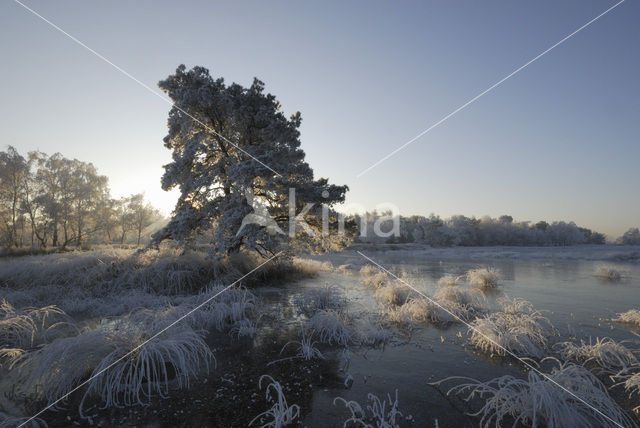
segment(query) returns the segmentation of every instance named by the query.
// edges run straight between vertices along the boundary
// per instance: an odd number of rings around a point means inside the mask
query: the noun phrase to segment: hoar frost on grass
[[[334,344],[342,346],[347,346],[352,340],[352,333],[347,325],[345,316],[341,313],[332,309],[318,310],[308,321],[306,330],[317,332],[320,342],[330,344]]]
[[[282,354],[289,345],[297,345],[297,353],[292,358],[300,358],[306,360],[310,360],[316,358],[321,359],[325,358],[319,349],[315,346],[317,342],[313,341],[314,331],[308,331],[303,329],[299,332],[300,340],[287,342],[283,347],[280,353]],[[269,364],[271,364],[283,360],[277,360]]]
[[[466,401],[471,402],[475,397],[484,400],[482,407],[471,416],[481,417],[480,425],[485,428],[522,423],[526,426],[539,427],[543,426],[554,427],[566,427],[570,426],[589,427],[638,426],[609,395],[605,386],[590,372],[582,366],[551,359],[556,364],[547,375],[551,381],[533,370],[529,371],[527,380],[507,375],[484,382],[468,378],[454,377],[443,379],[435,384],[456,380],[469,381],[449,389],[448,394],[467,394]]]
[[[509,298],[508,296],[504,296],[497,299],[498,304],[501,306],[503,312],[512,315],[529,314],[534,312],[533,305],[528,301],[524,299],[520,298]]]
[[[388,283],[389,283],[389,279],[388,274],[376,267],[371,265],[365,265],[359,270],[361,284],[368,288],[374,289],[374,290]]]
[[[392,399],[391,395],[387,393],[387,398],[382,400],[372,392],[367,395],[368,403],[364,409],[361,404],[353,400],[348,401],[341,397],[337,397],[333,400],[334,405],[342,404],[350,411],[350,417],[344,422],[343,427],[356,426],[360,426],[364,428],[399,428],[399,419],[404,415],[398,408],[398,392],[396,388],[395,393],[395,398]]]
[[[265,396],[268,403],[273,403],[272,407],[260,414],[250,421],[249,426],[253,425],[256,420],[262,423],[261,428],[280,428],[289,425],[300,417],[300,408],[297,404],[289,405],[286,400],[282,387],[279,382],[268,375],[262,375],[259,380],[259,388],[262,389],[262,383],[265,379],[270,382],[265,389]]]
[[[389,306],[395,306],[404,304],[411,294],[411,290],[407,286],[390,283],[376,289],[373,296],[376,301],[382,305]]]
[[[474,290],[467,290],[457,286],[450,286],[437,289],[432,300],[425,297],[410,297],[399,307],[387,307],[384,313],[385,318],[392,322],[407,327],[422,323],[431,323],[435,325],[442,326],[461,321],[470,321],[480,313],[484,307],[485,299],[481,292]]]
[[[629,373],[628,370],[622,370],[621,372],[612,377],[612,379],[616,380],[622,380],[612,386],[614,387],[622,385],[624,389],[627,394],[629,399],[634,399],[632,398],[640,399],[640,372],[633,372]],[[632,409],[635,412],[640,412],[640,404]]]
[[[456,286],[448,286],[436,290],[434,294],[434,299],[445,306],[448,304],[455,304],[467,306],[471,309],[478,311],[484,307],[486,300],[482,292],[472,289],[466,289]]]
[[[177,383],[178,388],[188,388],[190,380],[195,377],[203,366],[208,373],[210,360],[215,360],[210,349],[198,334],[189,329],[171,329],[141,346],[146,339],[135,327],[124,335],[121,331],[112,339],[116,342],[115,349],[104,358],[94,370],[95,377],[91,381],[80,406],[81,411],[86,398],[93,396],[99,397],[104,404],[102,408],[129,406],[136,404],[146,405],[154,395],[166,398],[169,391],[169,381]]]
[[[57,339],[25,357],[18,366],[19,387],[25,395],[52,403],[69,393],[84,380],[95,376],[89,383],[81,404],[81,409],[86,399],[95,396],[105,403],[104,407],[148,403],[154,394],[164,398],[168,392],[170,379],[181,388],[188,387],[189,381],[204,367],[208,370],[210,361],[215,360],[208,346],[199,335],[187,327],[171,329],[145,343],[150,336],[145,326],[126,319],[119,319],[110,324],[104,324],[93,330],[88,330],[75,337]],[[114,363],[113,367],[103,372],[102,370]]]
[[[294,299],[294,304],[299,308],[302,313],[308,314],[312,314],[319,310],[336,310],[346,306],[346,300],[340,289],[335,285],[326,284],[322,287],[304,290],[302,294],[298,296]]]
[[[640,310],[636,309],[631,309],[631,310],[618,314],[618,317],[613,319],[613,321],[623,323],[631,324],[636,327],[640,327]]]
[[[490,289],[498,287],[499,276],[500,274],[498,270],[492,267],[487,268],[480,268],[469,270],[466,275],[468,281],[471,286],[476,287],[483,289]]]
[[[582,364],[594,363],[606,370],[620,370],[638,364],[638,360],[632,351],[628,349],[621,343],[619,343],[608,337],[596,338],[594,343],[590,340],[588,344],[583,341],[578,345],[571,342],[563,342],[555,344],[554,348],[564,360],[570,360]]]
[[[383,346],[390,342],[393,337],[393,333],[389,330],[384,328],[380,323],[376,323],[368,322],[358,329],[356,333],[358,342],[361,345],[374,347]]]
[[[43,420],[39,418],[30,419],[29,417],[13,417],[7,414],[0,411],[0,428],[13,428],[25,426],[23,427],[28,428],[47,428],[48,424]]]
[[[17,310],[7,301],[3,300],[0,304],[0,349],[6,347],[31,348],[60,336],[64,336],[77,331],[77,328],[71,319],[59,308],[55,306],[48,306],[40,308],[32,308],[30,307]]]
[[[533,310],[530,305],[522,304],[521,308],[528,308],[526,312],[509,313],[505,312],[497,312],[482,318],[478,318],[471,322],[469,330],[471,334],[470,341],[472,345],[483,351],[502,356],[507,355],[507,350],[519,356],[543,357],[543,350],[547,345],[547,336],[554,335],[558,333],[549,320],[538,312]]]

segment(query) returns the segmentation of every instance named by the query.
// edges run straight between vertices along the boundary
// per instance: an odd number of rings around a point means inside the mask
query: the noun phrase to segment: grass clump
[[[477,290],[473,289],[469,290],[456,286],[449,286],[436,290],[433,298],[444,306],[451,305],[460,305],[467,306],[471,309],[475,310],[479,310],[484,306],[485,298],[483,294]]]
[[[84,381],[91,378],[81,404],[80,412],[85,401],[93,396],[104,402],[104,408],[111,406],[117,407],[148,403],[154,395],[165,397],[169,389],[169,381],[176,382],[179,388],[188,387],[189,379],[194,378],[202,366],[208,368],[213,356],[208,346],[197,333],[187,327],[170,329],[154,338],[149,332],[148,324],[134,322],[127,318],[105,323],[92,330],[86,330],[77,336],[57,339],[23,358],[18,367],[22,381],[19,387],[25,395],[52,403],[68,394]]]
[[[471,336],[470,340],[471,344],[482,351],[501,356],[507,355],[509,351],[519,356],[530,356],[539,358],[543,356],[543,350],[547,344],[547,336],[556,334],[556,330],[547,318],[531,308],[531,311],[517,313],[497,312],[482,318],[478,318],[473,321],[470,328]],[[523,305],[529,307],[531,305]]]
[[[612,379],[621,379],[622,381],[613,385],[614,387],[620,385],[624,386],[624,389],[627,394],[629,399],[633,399],[634,396],[640,399],[640,372],[630,373],[626,370],[622,370],[621,372],[612,377]],[[640,412],[640,405],[633,407],[633,412]]]
[[[48,306],[40,308],[32,308],[30,307],[18,310],[13,307],[8,301],[4,300],[0,304],[0,348],[8,347],[31,348],[49,341],[60,336],[66,335],[76,330],[74,323],[61,309],[56,306]]]
[[[631,310],[618,314],[618,317],[613,319],[613,321],[623,323],[634,325],[636,327],[640,327],[640,310],[636,309],[631,309]]]
[[[264,379],[270,381],[265,390],[265,397],[268,403],[273,403],[272,407],[256,416],[249,424],[250,427],[256,421],[263,423],[260,428],[280,428],[291,424],[300,417],[300,408],[297,404],[289,405],[285,398],[282,386],[274,379],[268,375],[262,375],[259,380],[259,388],[262,389],[262,383]]]
[[[178,388],[188,388],[190,379],[195,378],[203,366],[208,372],[210,361],[215,360],[208,346],[197,333],[187,328],[173,328],[147,342],[147,334],[135,326],[128,326],[111,334],[109,338],[115,348],[95,367],[92,375],[98,375],[90,382],[80,407],[87,398],[93,395],[99,397],[104,404],[102,408],[129,406],[136,404],[144,405],[150,401],[155,394],[165,399],[169,391],[169,380],[177,384]]]
[[[393,334],[390,330],[384,328],[382,325],[369,322],[357,331],[357,339],[360,345],[373,347],[384,346],[391,341]]]
[[[452,312],[451,308],[444,309],[443,307],[428,299],[424,298],[411,298],[403,305],[396,308],[388,308],[384,315],[391,322],[407,328],[412,328],[417,325],[423,323],[431,323],[438,326],[446,326],[458,320],[448,312]]]
[[[398,392],[396,388],[394,399],[389,393],[386,398],[381,399],[373,393],[366,395],[369,402],[364,409],[357,401],[352,400],[348,401],[341,397],[336,397],[333,402],[334,405],[340,403],[344,405],[350,413],[349,417],[344,423],[344,427],[351,425],[355,426],[387,428],[399,428],[399,422],[402,418],[403,414],[398,408]]]
[[[621,343],[619,343],[608,337],[596,338],[595,343],[590,340],[588,344],[583,341],[578,345],[571,342],[565,342],[557,343],[554,347],[563,359],[568,360],[583,364],[594,363],[606,370],[620,370],[638,364],[638,360],[632,351],[627,348]]]
[[[346,301],[340,289],[335,285],[325,284],[323,287],[308,289],[294,299],[294,303],[298,306],[301,312],[307,314],[313,314],[319,310],[336,310],[345,306]]]
[[[346,347],[352,340],[352,334],[346,323],[345,317],[339,311],[329,309],[320,310],[312,317],[307,321],[307,329],[314,331],[319,334],[319,339],[322,343],[342,345]]]
[[[374,291],[373,297],[377,302],[384,306],[396,306],[403,305],[407,300],[412,292],[407,286],[389,283],[378,288]]]
[[[638,426],[635,422],[623,411],[609,395],[605,386],[590,372],[582,366],[571,363],[563,363],[553,358],[555,365],[545,377],[533,370],[529,371],[527,379],[521,379],[507,375],[484,382],[469,378],[450,378],[444,379],[436,384],[456,379],[470,381],[451,388],[448,393],[467,394],[466,401],[470,402],[474,398],[484,399],[482,407],[471,416],[481,417],[480,424],[484,428],[521,423],[526,426],[566,427],[571,426],[589,427]]]
[[[492,289],[498,287],[499,276],[500,274],[498,270],[492,267],[486,268],[480,268],[469,270],[466,275],[470,285],[482,289]]]
[[[371,265],[365,265],[359,270],[360,276],[360,280],[361,284],[368,288],[374,289],[375,290],[389,283],[389,278],[387,273],[376,267]]]

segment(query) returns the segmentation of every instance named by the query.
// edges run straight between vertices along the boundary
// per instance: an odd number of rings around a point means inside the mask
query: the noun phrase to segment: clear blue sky
[[[540,1],[334,2],[105,2],[24,0],[26,4],[151,87],[181,64],[206,66],[216,76],[247,85],[255,75],[265,82],[268,91],[277,95],[287,113],[303,112],[302,145],[316,174],[350,186],[348,201],[372,208],[379,202],[394,202],[404,215],[419,214],[513,215],[517,219],[571,220],[615,236],[632,226],[640,226],[640,82],[640,2],[629,0],[392,158],[358,179],[356,174],[614,4],[610,1]],[[10,0],[0,2],[0,79],[3,146],[12,144],[22,152],[37,149],[93,162],[102,173],[109,176],[115,197],[144,190],[153,203],[168,212],[176,195],[166,195],[160,188],[161,166],[171,158],[162,143],[169,106]]]

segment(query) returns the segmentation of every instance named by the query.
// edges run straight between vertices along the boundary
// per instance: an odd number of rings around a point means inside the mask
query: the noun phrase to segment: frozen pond
[[[546,258],[543,249],[504,249],[475,251],[463,249],[458,255],[449,250],[417,252],[413,251],[364,251],[362,252],[393,272],[406,272],[406,281],[429,296],[435,292],[437,280],[446,274],[461,275],[470,269],[487,266],[498,268],[502,275],[498,291],[485,294],[489,305],[495,310],[497,298],[505,295],[527,299],[554,324],[561,335],[551,338],[551,344],[573,338],[584,339],[607,336],[617,340],[636,339],[629,326],[609,321],[619,313],[640,306],[640,267],[635,263],[617,261],[624,249],[604,249],[571,253],[565,250],[559,257],[552,248]],[[367,393],[372,392],[381,397],[398,390],[400,409],[420,426],[435,426],[435,419],[443,426],[474,426],[478,421],[464,416],[465,404],[454,397],[446,398],[427,383],[451,376],[464,376],[485,380],[506,374],[524,376],[523,365],[513,358],[494,357],[475,350],[468,342],[467,327],[460,323],[444,328],[426,325],[410,334],[398,334],[384,350],[353,350],[347,372],[355,379],[351,388],[324,388],[314,392],[311,411],[304,422],[309,426],[337,426],[347,413],[343,407],[331,405],[334,397],[339,396],[365,404]],[[343,273],[335,270],[290,286],[293,293],[304,293],[306,288],[330,284],[339,285],[349,300],[348,311],[356,321],[380,310],[379,306],[371,297],[372,291],[360,285],[359,268],[367,261],[357,253],[348,251],[328,258],[336,267],[342,264],[352,265]],[[624,277],[618,282],[605,281],[595,275],[597,268],[605,264],[621,271]]]

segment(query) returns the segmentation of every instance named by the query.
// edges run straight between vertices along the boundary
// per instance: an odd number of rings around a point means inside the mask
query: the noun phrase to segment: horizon
[[[639,85],[635,76],[640,65],[640,53],[630,47],[640,34],[635,23],[640,7],[631,1],[621,5],[425,136],[358,179],[357,174],[614,4],[599,2],[540,3],[519,7],[499,2],[461,7],[451,4],[411,4],[400,10],[385,4],[330,6],[274,4],[212,6],[193,2],[202,10],[196,15],[172,4],[138,3],[127,6],[125,15],[120,5],[87,5],[71,1],[62,6],[33,1],[27,5],[152,88],[180,64],[205,66],[216,77],[247,86],[256,75],[279,100],[287,114],[302,111],[302,147],[317,177],[328,177],[333,184],[348,184],[347,203],[361,203],[371,212],[378,203],[391,202],[399,207],[401,216],[437,214],[444,218],[457,214],[473,217],[510,215],[519,221],[572,221],[615,239],[631,227],[639,227],[640,201],[632,197],[640,172],[634,163],[640,154],[636,141]],[[152,204],[168,216],[177,195],[160,190],[161,165],[170,162],[170,152],[162,146],[169,106],[14,2],[3,4],[5,42],[0,51],[13,62],[2,70],[6,145],[13,145],[23,154],[34,149],[91,162],[108,178],[114,198],[143,191]],[[259,43],[249,37],[227,37],[239,19],[253,23],[261,37]],[[223,37],[224,43],[201,43]],[[40,126],[28,126],[36,117]]]

